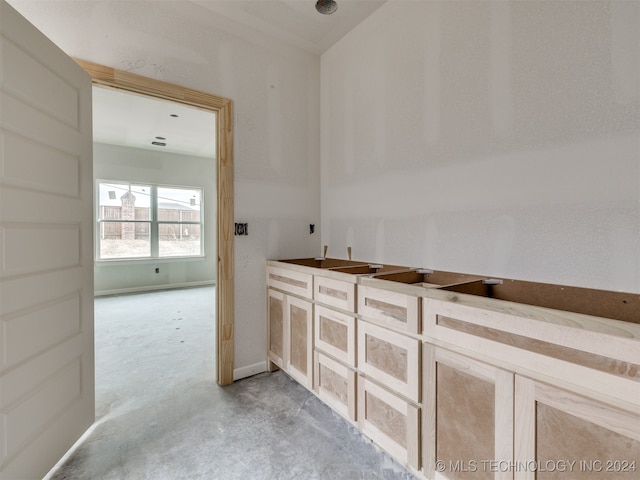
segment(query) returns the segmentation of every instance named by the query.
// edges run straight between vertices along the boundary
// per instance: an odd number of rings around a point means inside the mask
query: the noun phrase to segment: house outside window
[[[96,253],[97,260],[144,259],[203,256],[203,218],[202,205],[203,191],[199,188],[111,182],[98,182]]]

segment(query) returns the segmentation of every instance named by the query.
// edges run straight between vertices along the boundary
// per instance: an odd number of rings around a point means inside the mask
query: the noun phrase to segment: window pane
[[[150,187],[143,185],[132,185],[125,183],[99,183],[99,210],[98,215],[101,220],[143,220],[150,219]]]
[[[201,201],[202,193],[200,189],[184,189],[178,188],[158,187],[158,221],[181,222],[200,222],[201,206]]]
[[[174,256],[188,256],[201,255],[201,225],[194,224],[162,223],[158,225],[159,232],[159,254],[161,257]]]
[[[147,222],[100,222],[100,259],[120,258],[147,257],[151,256],[150,239],[150,224]]]

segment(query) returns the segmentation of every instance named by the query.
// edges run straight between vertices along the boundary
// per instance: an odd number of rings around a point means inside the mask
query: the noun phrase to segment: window
[[[170,187],[119,182],[99,182],[98,187],[97,238],[97,258],[101,260],[120,259],[184,257],[202,255],[202,232],[203,228],[202,201],[202,189],[187,187]]]

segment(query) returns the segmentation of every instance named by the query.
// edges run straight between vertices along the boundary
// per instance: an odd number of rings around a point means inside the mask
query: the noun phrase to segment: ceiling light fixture
[[[322,14],[328,15],[332,14],[336,11],[338,7],[337,3],[333,0],[317,0],[316,5],[316,10]]]

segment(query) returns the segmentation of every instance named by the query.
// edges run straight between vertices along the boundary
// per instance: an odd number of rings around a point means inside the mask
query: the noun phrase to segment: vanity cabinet
[[[267,269],[267,345],[268,361],[287,372],[300,383],[309,389],[313,389],[313,305],[312,301],[313,279],[312,274],[270,266]]]
[[[300,383],[309,389],[313,389],[313,306],[311,302],[306,300],[269,289],[268,294],[268,359],[289,374]]]
[[[356,388],[356,323],[355,310],[356,286],[354,277],[350,276],[348,281],[319,275],[314,278],[314,299],[316,303],[314,315],[315,368],[315,379],[314,388],[319,397],[351,423],[355,423],[357,419]]]
[[[419,470],[421,465],[420,445],[421,385],[421,355],[422,343],[418,335],[420,328],[419,296],[358,284],[357,290],[358,304],[357,337],[358,398],[358,423],[362,432],[399,461],[414,471]]]
[[[628,480],[640,473],[640,295],[503,279],[484,278],[476,275],[377,265],[334,259],[302,259],[267,263],[268,363],[283,369],[417,476],[429,480],[565,480],[569,478]]]

